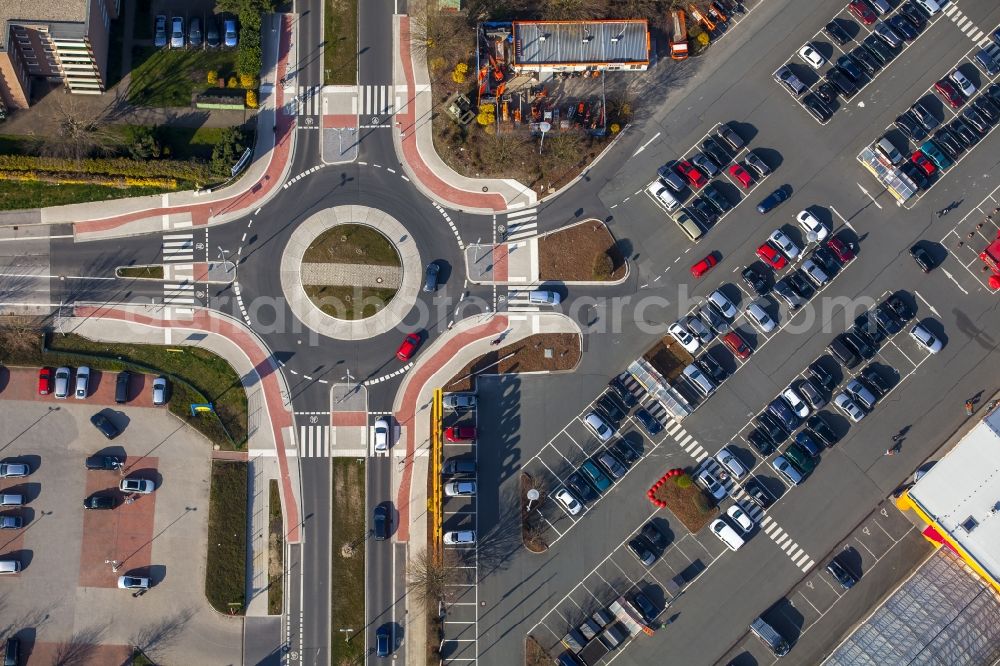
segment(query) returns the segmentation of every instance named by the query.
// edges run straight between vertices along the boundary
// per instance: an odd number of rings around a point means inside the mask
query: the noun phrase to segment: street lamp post
[[[345,643],[349,641],[350,637],[354,630],[351,628],[342,628],[338,630],[345,635]]]

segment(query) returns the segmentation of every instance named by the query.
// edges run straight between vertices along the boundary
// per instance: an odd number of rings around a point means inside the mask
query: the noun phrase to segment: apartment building
[[[0,0],[0,100],[7,109],[24,109],[30,105],[32,82],[37,81],[62,82],[70,92],[80,94],[101,94],[105,88],[111,19],[118,18],[121,0]]]

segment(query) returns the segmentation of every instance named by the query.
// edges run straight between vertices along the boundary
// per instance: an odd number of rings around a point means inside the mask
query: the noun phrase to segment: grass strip
[[[121,188],[102,185],[78,184],[64,184],[33,181],[16,181],[0,180],[0,210],[16,210],[38,208],[96,201],[100,201],[143,196],[172,191],[174,189],[155,187],[131,187]]]
[[[164,270],[162,265],[151,265],[149,266],[134,266],[120,267],[116,269],[116,275],[121,278],[164,279]]]
[[[357,31],[358,17],[357,13],[359,3],[354,0],[324,0],[326,4],[324,15],[324,83],[328,85],[353,85],[357,83],[357,72],[358,38]]]
[[[269,573],[268,596],[268,613],[272,615],[281,615],[283,607],[283,562],[284,534],[279,486],[278,481],[271,479],[269,483]]]
[[[206,598],[217,611],[228,614],[243,614],[245,606],[247,505],[248,484],[247,477],[247,463],[239,461],[225,461],[213,460],[212,467],[205,591]]]
[[[303,255],[302,263],[328,263],[401,266],[401,260],[394,246],[385,235],[372,227],[354,224],[336,225],[322,233],[311,242]]]
[[[332,463],[332,483],[333,493],[331,510],[332,518],[331,541],[332,574],[330,586],[335,592],[332,596],[331,619],[331,665],[364,664],[366,637],[365,592],[364,588],[366,528],[365,483],[366,468],[363,459],[333,458]]]
[[[342,320],[356,320],[370,317],[382,310],[397,293],[396,289],[374,288],[351,286],[318,285],[303,285],[303,289],[312,302],[324,313]]]

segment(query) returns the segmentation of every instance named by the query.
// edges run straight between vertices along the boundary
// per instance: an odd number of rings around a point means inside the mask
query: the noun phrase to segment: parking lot
[[[10,632],[22,638],[22,648],[38,661],[70,650],[119,650],[119,656],[104,663],[118,663],[133,645],[166,626],[170,628],[153,647],[164,660],[194,663],[210,659],[224,663],[239,660],[242,623],[221,617],[207,605],[204,590],[210,463],[210,444],[163,409],[149,406],[149,381],[133,377],[132,404],[114,405],[114,375],[94,372],[87,400],[36,396],[37,372],[4,368],[5,378],[0,384],[0,453],[5,461],[28,462],[32,473],[23,479],[3,479],[3,491],[24,494],[24,506],[5,509],[3,514],[21,516],[23,528],[3,531],[2,557],[17,557],[22,563],[22,573],[4,577],[5,617],[19,619],[10,625]],[[88,420],[100,410],[125,430],[110,443]],[[86,470],[84,460],[96,455],[125,458],[123,471]],[[150,494],[121,493],[117,487],[123,477],[153,480],[156,490]],[[141,595],[117,587],[121,574],[149,578],[149,590]],[[112,510],[85,510],[81,502],[95,493],[113,498]]]
[[[932,546],[921,537],[917,528],[888,501],[884,501],[834,549],[833,554],[760,616],[796,645],[796,655],[804,662],[818,663],[826,653],[823,646],[828,640],[850,630],[850,618],[867,609],[898,583],[898,571],[911,569],[932,551]],[[765,645],[748,632],[720,661],[733,666],[744,666],[773,664],[778,661]],[[854,587],[845,590],[825,567],[833,557],[859,580]]]
[[[226,20],[236,20],[235,15],[218,11],[215,0],[153,0],[151,10],[154,22],[154,40],[156,31],[155,16],[166,16],[166,48],[202,49],[215,48],[232,48],[225,43],[224,25]],[[173,19],[182,18],[184,32],[183,45],[179,46],[172,38]],[[200,31],[200,44],[192,43],[192,23],[193,19],[198,19]],[[210,24],[214,22],[218,35],[218,42],[213,45],[208,42]]]

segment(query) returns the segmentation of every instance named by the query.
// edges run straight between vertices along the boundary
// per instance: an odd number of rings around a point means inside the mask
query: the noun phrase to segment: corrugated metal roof
[[[513,22],[516,65],[527,65],[626,63],[648,63],[648,26],[645,20],[624,21],[548,22]]]

